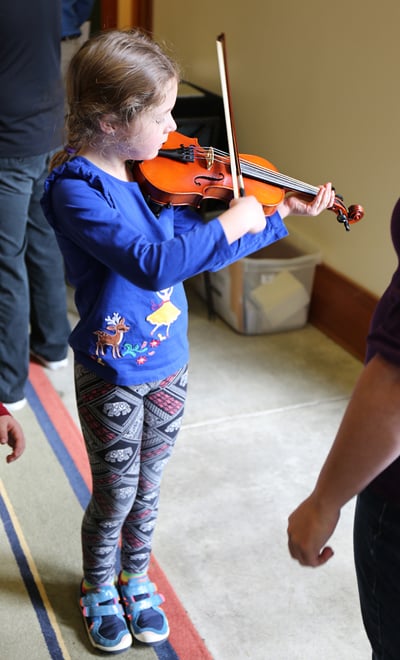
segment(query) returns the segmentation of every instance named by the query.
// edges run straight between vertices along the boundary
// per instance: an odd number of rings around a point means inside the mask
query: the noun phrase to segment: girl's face
[[[156,157],[161,147],[166,141],[170,132],[175,131],[177,126],[172,116],[172,111],[176,101],[177,93],[177,81],[173,78],[167,87],[164,101],[159,106],[155,106],[148,111],[144,111],[132,123],[119,144],[121,155],[124,160],[149,160]]]

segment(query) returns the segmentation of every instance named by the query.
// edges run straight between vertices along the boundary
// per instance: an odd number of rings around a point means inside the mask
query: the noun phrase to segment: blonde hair
[[[56,167],[75,155],[84,147],[94,145],[98,146],[115,138],[103,133],[100,126],[100,120],[105,116],[117,125],[126,126],[141,112],[162,103],[166,86],[171,79],[179,80],[179,70],[177,65],[158,44],[139,29],[125,31],[119,30],[104,31],[86,41],[72,59],[67,73],[66,88],[69,111],[66,120],[66,139],[67,145],[63,150],[56,153],[51,162],[50,169]]]

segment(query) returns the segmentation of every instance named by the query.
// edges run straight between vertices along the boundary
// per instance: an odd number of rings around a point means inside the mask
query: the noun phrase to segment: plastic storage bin
[[[289,236],[217,272],[209,274],[215,312],[233,328],[242,334],[260,334],[277,332],[303,327],[307,321],[316,265],[321,261],[321,255],[317,248],[307,239],[292,232]],[[205,297],[204,277],[200,276],[195,279],[195,287],[202,297]]]

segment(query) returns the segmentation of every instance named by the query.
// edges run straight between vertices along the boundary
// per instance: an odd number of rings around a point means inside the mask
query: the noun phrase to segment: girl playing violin
[[[155,215],[134,179],[131,162],[155,158],[170,133],[177,129],[172,113],[176,99],[179,75],[177,65],[147,35],[134,31],[105,31],[85,43],[71,62],[67,79],[69,114],[67,120],[68,146],[55,156],[42,203],[49,222],[55,230],[65,261],[68,280],[74,286],[76,304],[80,319],[69,339],[75,355],[75,381],[78,412],[92,470],[93,492],[82,523],[83,575],[80,604],[91,644],[101,651],[117,652],[130,647],[133,638],[151,646],[168,638],[169,626],[161,605],[163,598],[147,577],[158,504],[161,478],[181,426],[187,387],[188,342],[187,337],[188,310],[182,281],[206,270],[217,270],[287,235],[283,220],[289,214],[316,216],[333,203],[334,195],[330,184],[321,187],[312,201],[289,195],[266,221],[261,204],[251,196],[232,201],[228,209],[206,224],[193,208],[166,206]],[[115,581],[120,538],[120,573]]]

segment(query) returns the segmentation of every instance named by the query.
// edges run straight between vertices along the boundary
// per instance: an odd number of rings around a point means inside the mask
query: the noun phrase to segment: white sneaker
[[[9,412],[14,412],[20,410],[25,406],[27,402],[26,398],[13,402],[9,403],[2,403]]]
[[[51,361],[47,360],[43,357],[31,351],[30,354],[32,358],[46,368],[53,371],[66,367],[68,364],[68,359],[67,357],[61,360],[57,361]]]

